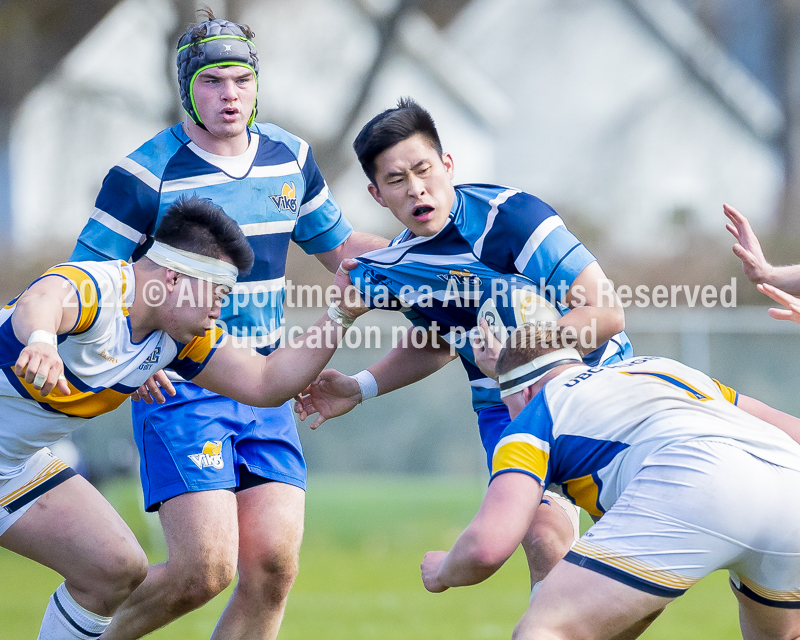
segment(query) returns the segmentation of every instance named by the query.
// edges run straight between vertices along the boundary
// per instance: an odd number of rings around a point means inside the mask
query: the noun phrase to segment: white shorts
[[[757,602],[775,607],[800,608],[800,509],[786,509],[800,497],[800,472],[771,464],[746,452],[724,439],[698,439],[668,446],[647,457],[639,470],[612,507],[572,548],[565,559],[646,592],[665,597],[677,597],[703,577],[718,569],[728,569],[734,587]]]
[[[48,448],[43,448],[34,454],[27,462],[23,472],[9,479],[0,478],[0,536],[11,527],[35,502],[43,494],[76,474],[73,470],[58,458],[53,455]]]

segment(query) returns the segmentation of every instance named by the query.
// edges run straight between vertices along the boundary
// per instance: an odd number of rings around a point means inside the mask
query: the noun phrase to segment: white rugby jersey
[[[773,464],[800,470],[800,446],[781,430],[750,415],[734,406],[738,397],[736,392],[698,371],[670,359],[645,356],[602,367],[575,366],[567,369],[549,381],[505,431],[493,454],[492,478],[509,471],[526,473],[540,481],[545,488],[555,484],[574,502],[592,515],[600,516],[611,507],[650,454],[667,445],[699,438],[723,440]]]
[[[4,414],[0,424],[0,475],[7,475],[40,448],[50,445],[82,424],[79,418],[91,418],[115,409],[153,373],[168,366],[188,379],[198,374],[205,366],[224,334],[219,327],[185,345],[177,342],[162,331],[152,332],[139,342],[134,342],[131,337],[128,309],[133,300],[135,290],[133,266],[121,261],[65,263],[48,270],[42,277],[53,276],[64,278],[65,287],[72,287],[78,293],[79,317],[70,333],[58,336],[58,351],[63,361],[71,395],[65,396],[55,389],[44,399],[30,384],[14,375],[14,365],[24,346],[15,336],[11,322],[16,306],[17,298],[0,311],[0,406]]]

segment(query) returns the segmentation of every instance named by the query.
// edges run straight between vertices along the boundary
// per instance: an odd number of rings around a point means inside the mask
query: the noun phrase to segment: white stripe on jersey
[[[163,182],[162,192],[166,193],[171,192],[189,190],[224,184],[238,180],[222,172],[189,177]],[[298,173],[298,166],[296,162],[292,162],[271,166],[252,167],[247,178],[258,178],[279,177]]]
[[[296,219],[283,220],[255,223],[243,224],[239,226],[245,236],[253,236],[268,235],[282,233],[289,233],[293,231],[296,224]]]
[[[482,378],[470,381],[470,386],[474,388],[491,389],[499,388],[499,384],[497,381],[490,378]]]
[[[140,245],[146,240],[146,235],[142,234],[128,225],[115,218],[106,212],[98,208],[95,208],[90,218],[95,220],[112,231]]]
[[[321,206],[329,197],[329,189],[326,183],[318,195],[308,202],[302,205],[299,210],[298,217],[301,217],[313,212]]]
[[[550,446],[549,442],[543,440],[531,434],[522,432],[517,432],[504,437],[497,443],[494,453],[495,453],[506,444],[513,442],[523,442],[528,443],[534,446],[538,449],[549,455],[550,451]]]
[[[117,164],[117,166],[127,171],[156,192],[160,189],[161,181],[153,173],[133,160],[129,157],[126,157]]]
[[[297,162],[301,170],[303,169],[306,161],[309,149],[309,144],[305,141],[301,139],[300,142],[300,147],[297,154]]]
[[[515,261],[515,266],[520,273],[524,273],[524,270],[533,255],[540,245],[551,232],[559,227],[565,227],[563,220],[558,215],[554,215],[542,221],[528,239],[518,257]]]
[[[244,294],[264,293],[280,291],[285,288],[286,281],[285,276],[278,278],[258,281],[246,282],[237,282],[231,291],[231,295]]]
[[[487,221],[484,231],[474,245],[474,250],[476,255],[480,256],[483,249],[483,244],[487,235],[490,231],[494,223],[495,218],[498,214],[499,208],[510,197],[521,192],[516,189],[508,189],[489,201],[491,209],[487,217]]]

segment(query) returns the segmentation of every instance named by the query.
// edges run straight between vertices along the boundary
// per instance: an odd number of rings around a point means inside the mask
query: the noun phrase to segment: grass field
[[[475,512],[485,489],[480,480],[394,477],[311,477],[309,484],[306,531],[301,557],[301,571],[290,599],[280,638],[284,640],[433,640],[510,638],[511,630],[527,605],[527,579],[524,559],[519,553],[496,575],[482,585],[435,594],[426,593],[421,584],[418,567],[425,550],[448,548]],[[727,586],[727,574],[719,572],[703,581],[671,606],[643,637],[649,640],[701,639],[732,640],[739,638],[735,601]],[[5,640],[35,639],[47,598],[61,580],[54,572],[0,549],[0,636]],[[104,493],[130,524],[153,561],[163,560],[165,553],[157,521],[147,521],[141,510],[135,482],[125,481],[102,486]],[[149,636],[155,640],[207,640],[227,599],[228,591],[202,609]]]

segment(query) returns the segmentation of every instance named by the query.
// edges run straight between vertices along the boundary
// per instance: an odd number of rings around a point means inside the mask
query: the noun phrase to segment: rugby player
[[[379,362],[352,377],[327,369],[294,407],[302,419],[318,411],[311,428],[316,428],[326,419],[343,414],[370,397],[391,392],[434,373],[456,356],[445,339],[455,344],[469,378],[481,439],[489,461],[500,435],[510,420],[495,381],[475,367],[469,342],[457,338],[477,326],[478,300],[490,282],[500,277],[517,275],[537,286],[561,312],[560,325],[569,326],[585,338],[581,347],[586,363],[592,365],[619,361],[633,354],[630,342],[624,332],[624,314],[611,285],[595,258],[566,227],[555,211],[539,199],[517,189],[485,184],[453,185],[454,159],[444,151],[434,122],[427,111],[411,99],[401,99],[397,107],[380,113],[363,127],[353,146],[369,182],[368,190],[377,203],[388,209],[407,228],[386,247],[361,256],[350,277],[371,305],[402,309],[416,326],[431,331],[423,348],[414,348],[412,339],[404,341]],[[577,528],[554,506],[551,519],[540,518],[524,543],[530,567],[532,588],[566,552]]]
[[[180,96],[187,115],[185,121],[159,133],[110,170],[97,197],[96,208],[79,238],[71,260],[131,259],[144,254],[163,213],[182,193],[210,198],[239,223],[255,252],[255,268],[237,283],[220,318],[228,330],[265,354],[276,348],[282,335],[286,259],[290,239],[334,273],[341,260],[387,244],[385,240],[354,232],[335,202],[306,142],[273,124],[255,123],[258,76],[258,56],[249,27],[218,19],[208,10],[205,20],[187,30],[178,43],[177,61]],[[163,405],[133,404],[133,425],[141,462],[141,476],[146,510],[158,512],[167,542],[169,562],[154,567],[143,584],[121,608],[106,635],[107,640],[136,639],[207,602],[229,585],[238,570],[238,582],[212,637],[273,638],[277,635],[289,591],[297,572],[304,517],[306,467],[290,404],[272,408],[251,408],[183,380]],[[193,460],[213,441],[234,450],[223,466],[198,466]],[[165,400],[152,380],[148,386],[158,400]]]
[[[421,566],[423,584],[433,592],[484,581],[509,558],[537,516],[543,489],[553,484],[598,519],[545,579],[514,632],[514,638],[613,638],[642,623],[713,570],[728,568],[739,608],[743,638],[796,638],[800,633],[800,512],[784,507],[800,489],[800,446],[785,433],[735,407],[744,397],[705,375],[668,358],[638,357],[604,367],[588,367],[575,349],[565,345],[560,330],[527,324],[515,330],[496,363],[502,394],[513,418],[493,452],[491,481],[479,513],[450,550],[427,553]],[[782,413],[785,423],[798,421]]]
[[[180,198],[166,211],[148,253],[131,265],[123,261],[65,263],[53,267],[0,312],[0,348],[3,354],[0,392],[0,545],[57,571],[66,579],[49,600],[39,638],[46,640],[97,638],[107,628],[118,605],[146,578],[147,559],[126,524],[92,486],[49,452],[48,446],[93,417],[115,409],[153,373],[167,366],[201,387],[253,406],[279,406],[308,384],[328,362],[346,328],[361,311],[341,300],[305,335],[265,357],[248,347],[238,347],[216,323],[224,296],[233,288],[239,271],[247,272],[253,265],[253,251],[238,225],[208,199]],[[232,451],[222,441],[209,442],[194,458],[199,465],[216,467],[231,463]],[[341,269],[335,281],[340,293],[349,282]]]

